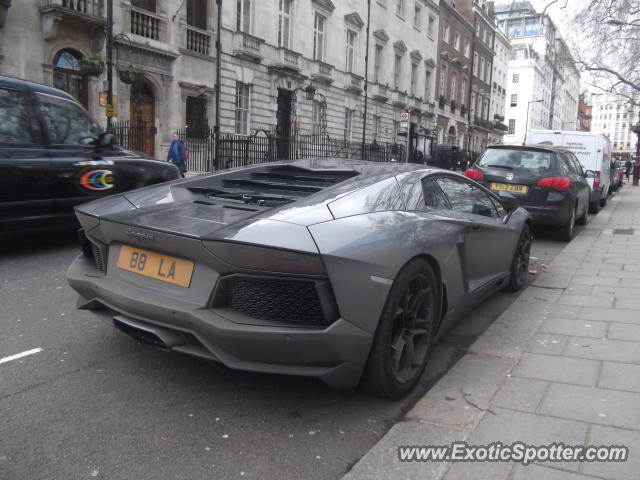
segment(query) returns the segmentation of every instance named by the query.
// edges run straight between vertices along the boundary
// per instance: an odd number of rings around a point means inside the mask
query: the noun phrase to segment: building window
[[[395,56],[394,63],[394,87],[397,91],[400,87],[400,74],[402,57],[401,56],[396,54]]]
[[[445,84],[446,72],[447,68],[446,65],[442,65],[441,68],[441,72],[439,84],[439,93],[440,97],[444,97],[445,91]]]
[[[186,100],[186,119],[187,135],[191,137],[199,137],[201,138],[205,136],[208,127],[207,114],[206,116],[207,99],[204,97],[196,97],[188,96]]]
[[[512,76],[512,83],[519,83],[519,75],[518,73],[514,73]]]
[[[152,12],[156,13],[156,0],[131,0],[131,5],[138,8],[146,10]],[[71,2],[63,2],[66,3],[73,3]]]
[[[427,34],[429,38],[433,39],[433,35],[435,23],[435,19],[434,17],[430,15],[428,18],[428,21]]]
[[[485,76],[485,59],[484,57],[480,57],[480,66],[478,78],[481,80],[483,80]]]
[[[290,28],[291,6],[291,0],[279,0],[278,34],[278,46],[290,49]]]
[[[352,30],[348,29],[346,31],[346,72],[350,73],[354,71],[355,51],[356,49],[357,33]]]
[[[373,119],[373,138],[377,140],[380,134],[380,130],[381,120],[380,116],[375,116],[374,114]]]
[[[247,33],[251,33],[252,22],[251,21],[251,0],[237,0],[236,21],[236,30]]]
[[[479,64],[478,59],[478,53],[476,52],[474,52],[473,63],[473,74],[476,78],[478,75],[478,68]]]
[[[81,54],[71,50],[62,50],[56,54],[54,61],[53,82],[53,86],[68,93],[78,100],[86,108],[88,105],[88,84],[86,76],[82,75],[80,71],[79,61],[82,57]]]
[[[460,38],[458,33],[454,33],[454,41],[453,45],[455,50],[460,51]]]
[[[463,78],[461,82],[460,102],[461,105],[465,105],[466,97],[466,78]]]
[[[510,100],[510,106],[513,107],[517,107],[517,94],[512,94]]]
[[[470,43],[466,41],[465,40],[464,51],[464,56],[467,58],[471,57],[470,56]]]
[[[483,112],[485,120],[488,120],[489,114],[489,100],[487,99],[484,100],[484,105]]]
[[[397,15],[404,18],[405,8],[405,0],[397,0],[396,3],[396,15]]]
[[[353,110],[347,109],[345,109],[345,118],[344,133],[344,137],[345,141],[351,141],[352,137],[353,123]]]
[[[235,134],[248,135],[250,128],[249,107],[250,109],[250,85],[236,81],[236,105],[235,128]]]
[[[314,99],[312,107],[312,134],[317,135],[322,134],[322,105],[320,101]]]
[[[514,119],[509,119],[508,124],[508,134],[510,135],[514,135],[515,133],[515,128],[516,120]]]
[[[382,56],[383,46],[376,44],[375,48],[374,57],[374,82],[380,83],[381,78],[381,68]]]
[[[427,70],[426,72],[425,70],[425,94],[424,99],[427,103],[430,99],[430,95],[431,75],[431,71]]]
[[[414,13],[413,24],[415,28],[419,29],[421,28],[422,14],[422,10],[420,6],[416,3],[414,9]]]
[[[410,94],[415,97],[416,91],[417,75],[417,71],[418,65],[414,63],[411,64],[410,85]]]
[[[456,88],[457,80],[457,76],[458,75],[454,74],[451,77],[451,88],[450,93],[451,101],[454,102],[456,101],[456,92],[457,94]]]
[[[491,70],[492,66],[491,62],[487,62],[485,76],[485,83],[490,84],[491,82]]]
[[[443,28],[443,34],[442,38],[443,42],[447,43],[448,45],[449,41],[450,32],[450,28],[448,25],[444,25]]]
[[[314,60],[324,61],[324,56],[326,17],[316,12],[315,14],[314,27]]]
[[[207,28],[207,2],[199,0],[187,0],[187,24],[203,30]]]

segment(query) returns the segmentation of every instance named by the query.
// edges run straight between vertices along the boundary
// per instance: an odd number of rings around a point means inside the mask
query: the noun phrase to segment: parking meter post
[[[106,52],[107,60],[106,58],[107,70],[107,110],[106,108],[107,116],[107,126],[110,132],[112,125],[112,116],[109,114],[113,113],[113,5],[112,0],[107,0],[107,14],[106,37]]]

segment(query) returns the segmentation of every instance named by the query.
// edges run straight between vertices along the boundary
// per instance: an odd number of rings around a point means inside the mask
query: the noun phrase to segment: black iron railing
[[[142,122],[116,121],[107,131],[115,135],[115,144],[127,149],[142,152],[152,152],[155,132],[155,128],[147,122]]]

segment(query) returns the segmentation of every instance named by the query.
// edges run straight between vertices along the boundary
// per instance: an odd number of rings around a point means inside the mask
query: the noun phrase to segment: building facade
[[[612,152],[619,155],[625,160],[637,152],[637,135],[630,129],[635,125],[640,124],[640,107],[629,102],[628,99],[616,95],[604,94],[591,94],[592,108],[592,112],[591,131],[608,136],[611,141],[612,147]]]
[[[535,128],[542,129],[577,130],[577,119],[579,88],[579,74],[569,54],[566,44],[548,15],[538,14],[529,2],[512,2],[495,6],[495,13],[499,28],[505,33],[512,46],[512,52],[507,76],[506,113],[507,133],[504,138],[505,143],[520,143],[524,140],[527,130]]]
[[[591,131],[592,113],[592,102],[588,92],[584,92],[579,95],[578,118],[578,130],[583,131]]]
[[[364,136],[366,142],[407,144],[407,134],[400,121],[401,112],[411,110],[409,142],[413,151],[429,152],[435,131],[436,69],[440,7],[431,0],[371,0],[369,49],[367,53],[367,2],[358,0],[243,0],[222,2],[221,31],[216,31],[217,17],[216,0],[125,0],[113,3],[114,87],[114,125],[135,128],[143,141],[137,148],[157,157],[165,157],[173,132],[196,136],[207,135],[216,119],[216,38],[220,35],[220,133],[241,136],[269,135],[283,137],[299,134],[322,136],[345,142],[360,142]],[[59,87],[75,95],[101,124],[106,125],[106,108],[99,105],[100,94],[107,89],[106,72],[88,76],[82,69],[82,62],[96,53],[105,54],[106,1],[102,0],[22,0],[3,10],[6,20],[0,31],[0,73]],[[364,127],[365,60],[368,56],[367,115]],[[126,83],[127,73],[141,73],[142,82]]]
[[[506,95],[508,80],[509,61],[511,57],[511,52],[512,48],[509,40],[503,32],[498,28],[495,29],[493,73],[489,118],[494,120],[494,129],[489,133],[488,140],[489,145],[503,143],[503,138],[508,129],[505,123],[506,103]]]
[[[464,13],[469,14],[471,6],[471,0],[463,0],[456,2],[449,0],[440,0],[440,19],[438,39],[437,89],[436,96],[438,100],[437,111],[437,142],[446,143],[466,150],[468,138],[468,114],[471,83],[472,48],[474,39],[474,25]]]

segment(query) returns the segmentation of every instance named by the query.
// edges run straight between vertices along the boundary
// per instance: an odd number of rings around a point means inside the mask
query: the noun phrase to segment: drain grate
[[[614,229],[613,234],[616,235],[634,235],[635,229],[626,228],[616,228],[618,229]]]

